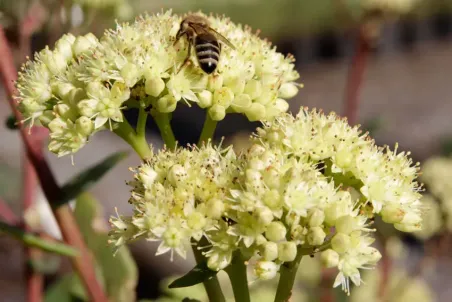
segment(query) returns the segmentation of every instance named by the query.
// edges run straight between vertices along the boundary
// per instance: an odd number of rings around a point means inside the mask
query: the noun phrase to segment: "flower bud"
[[[193,230],[202,230],[204,227],[206,223],[206,219],[203,214],[195,211],[190,214],[187,219],[187,226]]]
[[[230,89],[226,87],[222,87],[222,88],[215,90],[213,96],[213,104],[217,104],[223,106],[224,108],[228,108],[231,105],[234,98],[234,94]]]
[[[339,254],[335,251],[331,249],[329,249],[327,250],[322,252],[320,258],[323,265],[324,266],[327,268],[336,267],[339,263]]]
[[[294,260],[295,260],[297,253],[297,247],[295,243],[290,241],[288,242],[284,242],[278,243],[278,259],[281,261],[286,262],[290,262]]]
[[[368,247],[367,246],[365,255],[366,253],[367,262],[370,264],[375,264],[380,260],[382,256],[380,252],[375,248],[371,247]]]
[[[223,214],[225,210],[225,206],[223,202],[219,199],[213,198],[215,199],[210,199],[206,204],[206,215],[211,218],[214,219],[220,219]]]
[[[356,218],[353,217],[349,215],[345,215],[337,219],[336,224],[336,230],[338,233],[349,234],[355,230],[357,226],[357,223]]]
[[[224,119],[226,114],[226,112],[225,107],[216,104],[214,105],[208,109],[209,116],[215,121],[220,121]]]
[[[66,119],[75,120],[77,116],[77,112],[74,112],[71,107],[66,104],[62,103],[61,103],[54,106],[54,111],[60,116],[64,119]]]
[[[300,216],[295,213],[296,212],[292,212],[288,214],[287,214],[285,218],[285,221],[287,225],[291,226],[296,225],[300,223]]]
[[[348,169],[352,163],[354,158],[354,153],[350,152],[351,151],[345,148],[339,148],[335,155],[335,159],[334,163],[339,167],[343,169]]]
[[[54,112],[51,110],[45,110],[42,115],[39,116],[39,120],[41,124],[45,127],[48,127],[49,123],[53,120],[55,116],[54,117]]]
[[[326,235],[322,228],[317,226],[318,227],[314,227],[310,228],[308,233],[307,238],[309,244],[315,246],[321,245],[324,242]]]
[[[88,50],[92,47],[92,43],[91,42],[87,37],[83,36],[80,36],[76,38],[72,46],[72,50],[74,55],[77,57],[79,56]]]
[[[151,188],[158,176],[157,172],[150,166],[146,165],[142,165],[140,168],[140,170],[138,176],[140,181],[146,189],[147,188]]]
[[[185,178],[187,177],[187,173],[186,169],[182,166],[178,164],[176,164],[171,167],[167,177],[168,181],[174,186],[176,187],[178,184],[182,183]]]
[[[96,110],[98,103],[98,101],[93,99],[87,99],[80,101],[77,105],[77,107],[79,111],[80,114],[89,118],[93,117],[97,112]]]
[[[396,205],[392,204],[383,207],[380,213],[381,217],[384,222],[392,224],[401,222],[404,219],[405,213],[401,208]]]
[[[146,94],[156,97],[160,95],[160,93],[164,90],[165,86],[165,84],[163,80],[159,77],[154,77],[150,79],[147,79],[145,82],[145,90]]]
[[[260,81],[256,80],[251,80],[246,83],[244,91],[245,94],[249,95],[252,100],[257,98],[261,95],[262,91],[262,85]]]
[[[41,55],[41,59],[48,69],[52,74],[58,74],[65,70],[67,66],[67,63],[65,58],[63,55],[56,51],[53,52],[47,49],[44,49],[42,57]]]
[[[225,81],[225,85],[231,89],[231,91],[235,94],[239,94],[243,93],[245,86],[245,82],[242,78],[238,77],[228,81]]]
[[[336,252],[340,253],[344,253],[349,249],[351,245],[351,241],[349,236],[345,234],[341,233],[337,233],[332,239],[331,241],[332,247]]]
[[[277,208],[281,203],[281,198],[280,193],[275,189],[271,189],[273,190],[266,191],[264,194],[263,200],[266,205],[271,208]]]
[[[263,178],[266,184],[269,188],[279,188],[280,186],[281,181],[280,176],[280,171],[273,167],[269,167],[262,172]]]
[[[198,106],[202,108],[206,108],[212,106],[213,98],[213,93],[208,90],[203,90],[202,92],[198,93],[198,97],[199,103],[198,101]]]
[[[92,134],[94,129],[94,125],[93,121],[89,118],[85,116],[80,116],[76,121],[76,128],[78,132],[85,136],[88,136]]]
[[[266,109],[264,105],[257,103],[253,103],[250,107],[245,110],[245,113],[250,122],[263,120],[266,116]]]
[[[265,260],[270,261],[275,260],[278,256],[278,247],[277,243],[269,241],[264,244],[262,255]]]
[[[325,215],[323,211],[317,208],[314,208],[309,214],[308,222],[309,226],[314,227],[320,226],[322,225],[325,218]]]
[[[121,69],[120,73],[125,83],[128,87],[133,87],[138,81],[141,75],[140,71],[136,65],[132,63],[128,63]]]
[[[284,239],[286,235],[287,231],[285,226],[280,222],[278,221],[274,221],[269,224],[265,232],[265,235],[268,240],[276,242]]]
[[[259,223],[265,226],[269,225],[273,220],[273,214],[271,210],[269,208],[265,207],[260,207],[255,210],[254,215],[256,215],[256,217]]]
[[[263,280],[268,280],[272,279],[276,276],[279,269],[278,265],[271,261],[260,261],[258,262],[257,262],[254,268],[254,273],[257,277],[258,279]]]
[[[219,74],[218,75],[214,75],[209,77],[208,84],[208,88],[210,91],[214,91],[221,88],[223,85],[223,76]]]
[[[58,83],[52,85],[52,92],[56,95],[61,98],[64,98],[71,90],[75,88],[72,84],[68,83]]]
[[[207,265],[210,269],[215,271],[219,271],[227,267],[230,263],[231,259],[219,253],[215,253],[208,258]]]
[[[238,113],[242,113],[246,111],[251,105],[252,104],[250,96],[247,94],[241,94],[237,96],[236,96],[233,101],[231,105],[234,110]]]
[[[97,38],[94,34],[90,33],[86,34],[85,36],[89,42],[90,42],[92,46],[96,45],[98,43],[98,39]]]
[[[177,103],[177,102],[173,95],[169,94],[168,94],[158,99],[157,104],[157,110],[162,113],[168,113],[172,112],[176,109]]]
[[[294,97],[298,92],[298,87],[293,83],[283,83],[279,89],[278,94],[279,97],[285,99],[289,99]]]
[[[274,107],[280,112],[287,112],[288,108],[289,110],[289,106],[288,102],[283,99],[279,98],[275,100],[275,105]]]
[[[57,41],[55,45],[55,48],[66,60],[67,61],[71,59],[72,59],[73,54],[72,50],[72,46],[73,42],[71,42],[65,35]]]

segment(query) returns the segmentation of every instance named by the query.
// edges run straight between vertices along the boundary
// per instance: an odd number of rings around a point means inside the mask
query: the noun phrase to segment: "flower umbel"
[[[294,82],[300,77],[294,69],[293,56],[285,57],[267,42],[256,35],[248,28],[237,25],[223,17],[204,16],[209,20],[211,26],[234,44],[235,50],[223,46],[216,71],[209,76],[199,68],[194,51],[190,59],[192,63],[179,70],[187,55],[188,43],[184,37],[174,46],[175,39],[182,17],[167,12],[150,16],[139,17],[133,24],[119,24],[115,30],[108,30],[99,40],[91,34],[77,37],[70,34],[63,36],[56,44],[54,50],[47,48],[36,55],[34,61],[29,61],[24,65],[17,84],[20,109],[25,117],[33,122],[38,121],[53,132],[56,127],[60,134],[51,136],[51,151],[60,156],[75,152],[84,146],[93,133],[104,128],[113,130],[124,121],[123,109],[151,107],[161,113],[172,113],[179,104],[197,104],[208,111],[212,120],[222,120],[228,112],[244,114],[252,121],[269,120],[289,109],[286,100],[296,95],[299,85]],[[88,117],[94,125],[79,131],[72,126],[81,123],[85,124]],[[56,119],[59,126],[50,128],[49,123]]]
[[[420,227],[421,213],[419,187],[416,181],[418,169],[405,154],[392,152],[387,148],[380,148],[356,127],[350,127],[345,120],[318,112],[302,109],[296,118],[285,114],[265,123],[252,139],[253,144],[242,154],[236,156],[232,148],[220,149],[207,144],[199,148],[178,148],[174,150],[165,149],[154,155],[140,167],[134,170],[136,179],[129,184],[133,187],[130,203],[135,207],[135,215],[129,219],[137,229],[137,236],[161,242],[157,254],[169,251],[185,256],[186,245],[205,237],[210,244],[203,252],[208,259],[207,264],[213,270],[225,269],[231,262],[233,254],[239,251],[247,263],[254,263],[254,275],[261,279],[269,279],[275,276],[281,265],[293,261],[300,255],[320,253],[325,267],[337,267],[339,272],[334,285],[340,285],[348,293],[351,280],[356,286],[361,284],[361,269],[372,268],[382,256],[373,246],[371,219],[375,214],[404,231],[413,231]],[[125,243],[124,236],[119,236],[119,245]]]

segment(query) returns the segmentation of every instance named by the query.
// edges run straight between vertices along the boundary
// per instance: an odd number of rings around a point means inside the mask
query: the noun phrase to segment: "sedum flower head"
[[[378,147],[355,127],[351,127],[333,114],[326,116],[321,112],[303,110],[297,116],[283,115],[264,124],[251,139],[252,145],[237,157],[232,148],[220,149],[207,144],[200,148],[182,148],[160,151],[135,170],[135,180],[129,183],[133,188],[130,203],[135,207],[135,215],[120,219],[126,224],[132,224],[136,234],[131,236],[128,228],[117,227],[117,218],[112,218],[112,242],[117,246],[139,237],[161,242],[157,254],[172,251],[184,256],[190,241],[206,237],[211,245],[204,252],[209,267],[214,270],[224,269],[230,264],[234,253],[240,251],[243,258],[254,264],[254,275],[261,279],[269,279],[275,276],[281,265],[303,255],[320,253],[323,266],[337,268],[339,272],[334,284],[349,292],[351,280],[356,286],[362,283],[360,270],[373,267],[381,257],[380,251],[371,246],[373,242],[370,218],[378,214],[401,230],[410,231],[419,229],[421,216],[419,187],[415,181],[418,169],[406,155]]]
[[[426,187],[431,195],[426,196],[430,202],[427,203],[432,205],[431,213],[424,213],[429,217],[433,217],[437,211],[441,211],[441,212],[445,219],[445,226],[449,231],[452,230],[452,181],[452,159],[449,157],[432,157],[423,164],[423,172],[421,176],[422,181],[425,183]],[[433,199],[437,199],[438,203]]]
[[[38,53],[33,61],[29,61],[24,65],[17,84],[20,108],[25,118],[33,122],[37,120],[47,127],[55,118],[60,118],[65,126],[59,128],[62,133],[55,138],[51,138],[52,152],[62,155],[75,152],[85,144],[93,133],[102,129],[114,130],[123,120],[123,110],[133,107],[151,107],[158,112],[167,113],[173,112],[179,104],[190,106],[194,104],[206,109],[213,120],[222,120],[228,112],[244,114],[252,121],[272,119],[279,114],[288,110],[287,100],[296,95],[299,86],[295,82],[300,75],[294,70],[293,57],[285,57],[267,42],[256,35],[248,28],[232,23],[229,19],[222,17],[205,16],[212,27],[228,39],[236,48],[223,46],[217,68],[213,74],[206,75],[197,64],[196,53],[192,50],[191,64],[180,69],[187,55],[188,43],[184,37],[175,44],[175,37],[183,17],[167,12],[155,15],[139,17],[133,24],[118,24],[116,30],[108,30],[99,40],[91,34],[77,37],[70,34],[63,36],[55,45],[53,50],[47,48]],[[94,126],[83,132],[72,130],[80,118],[91,120]]]
[[[394,152],[387,147],[377,147],[373,141],[367,135],[360,132],[359,127],[350,127],[345,119],[340,119],[333,113],[326,115],[320,112],[302,109],[295,118],[288,114],[283,115],[274,122],[264,124],[263,128],[259,130],[256,139],[272,147],[293,155],[313,164],[322,164],[324,170],[323,174],[333,180],[336,186],[349,187],[357,190],[361,193],[358,203],[370,217],[375,214],[381,215],[384,221],[393,224],[398,230],[410,232],[421,229],[421,216],[420,187],[416,180],[420,164],[413,165],[408,153],[402,152],[397,154],[397,144]],[[342,209],[338,208],[336,211],[326,212],[325,220],[334,219]]]

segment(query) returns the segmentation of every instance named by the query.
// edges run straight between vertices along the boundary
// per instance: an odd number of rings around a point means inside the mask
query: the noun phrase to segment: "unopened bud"
[[[277,243],[269,241],[264,244],[263,253],[263,258],[268,261],[270,261],[275,260],[278,256],[278,247]]]
[[[138,81],[141,75],[139,70],[137,66],[132,63],[128,63],[121,69],[120,73],[125,83],[128,87],[133,87]]]
[[[237,96],[236,96],[233,101],[231,106],[236,112],[241,113],[245,112],[251,105],[252,104],[250,96],[247,94],[241,94]]]
[[[263,280],[268,280],[272,279],[276,276],[279,269],[279,266],[273,262],[269,261],[260,261],[258,262],[257,262],[254,268],[254,273],[258,279]]]
[[[226,110],[223,106],[215,104],[216,105],[214,105],[208,109],[209,116],[215,121],[220,121],[224,119],[226,114]]]
[[[94,125],[93,121],[89,118],[85,116],[80,116],[76,121],[76,125],[77,131],[85,136],[87,136],[91,135],[94,129]]]
[[[176,108],[177,104],[177,100],[175,99],[173,95],[167,94],[159,99],[157,102],[157,110],[162,113],[168,113],[173,112]]]
[[[290,241],[288,242],[284,242],[278,243],[278,259],[284,262],[290,262],[294,260],[295,260],[297,253],[297,247],[295,243]]]
[[[198,101],[198,106],[202,108],[206,108],[212,106],[213,98],[213,93],[208,90],[203,90],[202,92],[198,93],[198,97],[199,103]]]
[[[231,105],[234,98],[234,93],[227,87],[223,87],[215,90],[213,96],[213,104],[217,104],[223,106],[224,108],[228,108]]]
[[[325,216],[324,211],[319,209],[315,208],[309,214],[308,222],[310,227],[317,227],[322,225],[325,218]]]
[[[245,86],[244,93],[248,94],[252,100],[257,98],[261,95],[262,91],[262,85],[260,81],[256,80],[251,80],[247,82]]]
[[[150,79],[147,79],[145,82],[145,90],[146,94],[156,97],[160,95],[160,93],[164,90],[165,86],[165,84],[163,80],[159,77],[154,77]]]
[[[265,234],[266,238],[272,241],[276,242],[284,239],[286,235],[287,231],[285,226],[280,222],[278,221],[273,221],[275,222],[271,222],[269,226],[268,224]]]
[[[298,92],[298,88],[295,84],[291,83],[285,83],[281,85],[281,86],[278,93],[278,96],[284,99],[289,99],[294,97]]]
[[[254,121],[258,121],[263,120],[266,116],[266,109],[264,105],[258,103],[254,103],[247,109],[246,109],[245,113],[248,119],[253,122]]]
[[[336,252],[340,253],[344,253],[349,249],[351,245],[351,241],[349,236],[345,234],[341,233],[337,233],[332,239],[331,241],[332,247]]]
[[[326,250],[321,253],[321,258],[320,258],[323,265],[327,268],[336,267],[339,263],[339,254],[335,251],[331,249]]]
[[[309,244],[315,246],[321,245],[324,242],[326,235],[322,228],[320,227],[313,227],[311,228],[310,228],[308,233],[307,238]]]

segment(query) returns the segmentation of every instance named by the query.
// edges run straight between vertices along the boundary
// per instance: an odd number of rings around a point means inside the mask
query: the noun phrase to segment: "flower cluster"
[[[169,113],[175,110],[179,103],[190,105],[194,103],[207,110],[213,120],[222,120],[227,112],[243,113],[252,121],[272,119],[279,114],[288,110],[286,99],[292,98],[298,91],[298,85],[294,82],[300,75],[294,70],[293,57],[285,57],[267,42],[240,25],[236,25],[224,17],[203,16],[208,19],[212,27],[228,39],[236,49],[223,46],[217,69],[209,76],[199,68],[194,50],[191,59],[192,63],[180,69],[188,50],[188,42],[184,37],[175,44],[175,39],[182,17],[167,12],[151,16],[140,17],[132,24],[119,24],[116,30],[108,30],[100,40],[90,34],[83,36],[64,35],[56,44],[54,51],[47,48],[36,54],[35,59],[25,64],[17,82],[19,105],[25,118],[39,122],[51,130],[50,150],[60,156],[75,152],[83,146],[94,132],[104,128],[115,129],[124,121],[122,111],[129,108],[153,108],[156,112]]]
[[[373,140],[365,133],[361,133],[358,126],[350,127],[345,119],[341,119],[333,113],[328,115],[315,111],[301,110],[295,118],[288,114],[283,115],[274,122],[264,124],[264,128],[259,130],[256,140],[310,162],[324,164],[325,174],[331,176],[337,185],[354,188],[362,194],[359,204],[368,215],[379,214],[385,222],[394,224],[399,231],[412,232],[421,229],[420,193],[421,188],[416,179],[418,175],[419,163],[413,165],[412,161],[405,152],[397,153],[397,144],[393,152],[387,147],[383,148],[376,146]]]
[[[225,209],[225,201],[229,191],[234,188],[234,179],[238,173],[235,155],[230,148],[223,150],[213,148],[210,144],[200,148],[179,148],[175,151],[171,150],[161,150],[135,170],[135,179],[128,183],[133,189],[129,202],[134,206],[135,212],[134,217],[127,217],[119,216],[111,219],[113,227],[111,234],[112,241],[118,248],[126,242],[140,237],[161,242],[156,254],[162,254],[169,251],[184,257],[192,239],[198,241],[204,236],[221,239],[223,233],[221,228]],[[225,258],[217,261],[225,261],[226,265],[231,261],[231,255],[224,254]],[[228,252],[233,249],[228,247],[224,249]]]
[[[237,157],[230,147],[223,151],[208,144],[198,148],[182,148],[160,151],[135,171],[135,180],[129,183],[133,188],[131,202],[136,210],[133,217],[118,216],[112,219],[111,241],[117,248],[129,241],[140,237],[161,242],[157,254],[172,250],[183,256],[191,240],[199,241],[204,235],[210,244],[204,253],[212,270],[220,270],[228,267],[236,250],[252,265],[254,273],[258,279],[273,279],[283,263],[292,261],[301,256],[321,252],[322,263],[327,267],[337,267],[339,271],[335,284],[349,290],[349,280],[358,285],[362,282],[359,269],[373,267],[382,255],[372,246],[370,218],[378,214],[404,232],[420,229],[419,187],[415,181],[418,169],[404,153],[397,154],[378,147],[355,127],[351,127],[333,114],[327,115],[314,111],[301,110],[296,118],[287,114],[265,123],[252,140],[253,145]],[[351,190],[356,190],[357,197],[352,197]]]
[[[430,209],[426,209],[424,218],[427,224],[427,230],[422,232],[422,237],[429,237],[427,234],[433,235],[443,227],[448,230],[452,230],[452,178],[452,158],[448,157],[432,157],[425,162],[423,166],[423,172],[420,179],[424,182],[429,193],[424,196]],[[445,220],[443,224],[442,216],[444,216]]]

